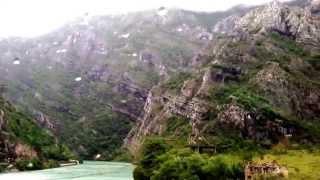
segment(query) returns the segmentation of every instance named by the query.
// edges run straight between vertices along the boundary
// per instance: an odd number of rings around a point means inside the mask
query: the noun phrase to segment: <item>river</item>
[[[95,161],[85,161],[84,164],[73,166],[65,167],[50,169],[35,171],[24,172],[12,173],[0,174],[0,180],[133,180],[132,174],[133,170],[133,165],[126,163],[109,162]]]

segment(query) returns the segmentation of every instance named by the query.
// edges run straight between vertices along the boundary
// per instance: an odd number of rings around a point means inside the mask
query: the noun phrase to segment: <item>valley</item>
[[[26,172],[26,176],[48,179],[106,179],[111,178],[143,180],[159,180],[176,179],[180,180],[243,179],[271,178],[276,179],[317,179],[319,168],[315,165],[320,163],[320,34],[320,4],[319,0],[280,2],[276,0],[266,4],[257,6],[236,6],[228,10],[209,13],[162,7],[156,9],[116,15],[94,16],[87,14],[50,33],[34,38],[13,37],[0,40],[0,91],[2,96],[0,100],[0,162],[7,162],[0,170],[34,170],[58,167],[59,163],[74,160],[93,160],[77,166],[31,172]],[[128,162],[135,164],[115,163],[105,161]],[[2,176],[7,177],[18,175],[9,173]],[[63,171],[71,172],[70,176]]]

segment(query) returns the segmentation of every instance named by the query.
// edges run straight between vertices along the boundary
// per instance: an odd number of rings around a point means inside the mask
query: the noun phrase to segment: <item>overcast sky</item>
[[[0,0],[0,37],[13,36],[31,37],[47,33],[55,29],[74,18],[82,15],[87,12],[91,14],[110,14],[121,13],[150,9],[154,9],[162,6],[180,8],[198,11],[211,11],[224,10],[236,5],[241,4],[254,5],[264,3],[272,0]]]

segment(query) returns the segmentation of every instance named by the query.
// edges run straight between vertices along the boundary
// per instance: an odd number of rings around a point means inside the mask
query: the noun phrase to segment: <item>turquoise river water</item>
[[[75,166],[64,167],[52,169],[24,172],[12,173],[0,174],[0,180],[133,180],[132,174],[133,170],[133,165],[126,163],[109,162],[85,161],[84,164],[79,165]]]

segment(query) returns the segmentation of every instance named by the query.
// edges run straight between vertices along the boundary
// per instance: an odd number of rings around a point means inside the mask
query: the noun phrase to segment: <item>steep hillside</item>
[[[42,129],[29,117],[18,111],[7,101],[0,97],[0,171],[7,169],[8,170],[15,168],[22,170],[30,170],[47,168],[58,167],[58,161],[66,161],[75,157],[67,147],[58,143],[51,133]]]
[[[114,151],[120,147],[135,120],[142,115],[144,104],[150,89],[159,82],[166,79],[180,71],[188,71],[192,63],[192,57],[201,52],[212,38],[212,28],[217,21],[231,14],[242,14],[247,8],[237,7],[226,12],[208,13],[196,13],[184,10],[160,8],[156,10],[113,16],[102,16],[92,17],[87,15],[51,33],[38,38],[29,39],[15,38],[5,39],[0,42],[0,81],[9,85],[5,96],[22,109],[36,117],[38,124],[52,132],[81,155],[90,159],[99,153],[103,159],[111,159],[114,155]]]
[[[196,179],[236,179],[243,176],[244,166],[239,165],[245,160],[251,160],[251,152],[264,154],[276,146],[284,147],[282,150],[318,147],[320,130],[320,68],[320,19],[316,11],[316,0],[304,7],[290,6],[275,1],[265,6],[258,7],[242,16],[231,16],[217,23],[214,29],[216,35],[209,46],[203,51],[205,55],[199,56],[190,71],[175,76],[153,88],[149,93],[144,109],[145,113],[143,117],[128,135],[125,145],[140,161],[135,173],[136,179],[150,178],[155,179],[171,178],[184,179],[188,177]],[[186,147],[193,149],[206,148],[219,154],[232,153],[227,156],[215,156],[210,158],[184,150],[178,151]],[[301,167],[289,169],[293,177],[310,178],[317,177],[304,172],[299,172]],[[186,167],[189,171],[178,168]],[[151,153],[151,149],[159,149]]]

